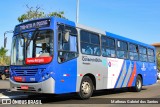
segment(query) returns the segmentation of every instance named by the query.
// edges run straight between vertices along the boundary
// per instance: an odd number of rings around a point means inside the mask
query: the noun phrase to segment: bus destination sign
[[[26,30],[37,28],[47,27],[50,26],[50,20],[48,19],[43,20],[33,21],[26,23],[22,24],[16,27],[15,31],[17,32],[21,31]]]

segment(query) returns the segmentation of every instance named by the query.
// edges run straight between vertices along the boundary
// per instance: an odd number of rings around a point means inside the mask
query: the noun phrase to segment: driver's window
[[[11,56],[12,54],[11,59],[11,65],[16,65],[16,56],[19,56],[15,54],[17,54],[16,41],[16,37],[14,35],[13,39],[12,44],[11,54],[12,52]]]
[[[61,25],[59,26],[58,39],[58,62],[60,63],[65,62],[69,60],[71,60],[77,57],[78,53],[77,44],[78,46],[77,37],[77,33],[76,29],[68,26],[63,27],[65,26]],[[67,30],[71,31],[69,33],[69,37],[68,41],[64,40],[64,35],[66,31]]]
[[[52,55],[53,53],[53,48],[52,44],[53,46],[52,42],[53,44],[53,39],[50,31],[41,31],[36,35],[36,39],[34,41],[34,47],[35,57],[48,57]]]
[[[41,53],[42,49],[41,46],[42,48],[42,44],[36,44],[36,57],[39,57]]]
[[[18,63],[19,65],[23,64],[23,57],[24,59],[23,55],[23,51],[24,41],[20,36],[18,39]]]
[[[33,41],[31,41],[27,49],[27,58],[32,58],[33,48]]]

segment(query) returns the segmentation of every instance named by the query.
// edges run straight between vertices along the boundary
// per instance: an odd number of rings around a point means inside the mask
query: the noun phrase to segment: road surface
[[[133,107],[139,106],[137,107],[159,107],[160,105],[160,104],[132,104],[123,104],[125,101],[129,103],[131,103],[134,101],[136,102],[136,100],[143,100],[147,102],[148,100],[144,98],[157,98],[158,100],[155,101],[150,103],[156,103],[156,101],[159,101],[160,102],[160,82],[156,82],[158,83],[150,86],[144,86],[141,92],[131,92],[126,88],[121,89],[117,89],[103,90],[94,92],[93,97],[90,98],[92,99],[86,100],[78,100],[76,94],[74,93],[70,94],[58,95],[45,95],[41,94],[23,93],[12,92],[8,91],[9,87],[9,82],[8,80],[2,81],[4,80],[0,80],[0,98],[10,98],[15,97],[19,98],[16,100],[27,100],[36,101],[34,100],[40,101],[39,104],[40,105],[32,105],[34,104],[28,105],[14,105],[14,106],[18,107],[60,107],[102,107],[122,107],[126,106]],[[0,105],[0,107],[6,107],[13,106],[13,105],[6,105],[2,104],[4,105]],[[121,104],[116,104],[115,105],[116,101]],[[108,104],[112,101],[113,104]],[[149,100],[149,101],[152,100],[151,101],[155,99],[150,99]],[[136,99],[134,99],[132,98],[136,98]],[[137,99],[137,98],[141,98],[139,99]]]

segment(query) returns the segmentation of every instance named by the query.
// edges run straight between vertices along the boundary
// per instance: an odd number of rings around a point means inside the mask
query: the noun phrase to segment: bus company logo
[[[142,71],[146,71],[146,68],[144,62],[141,68]]]
[[[110,66],[111,68],[111,64],[112,65],[110,61],[108,63],[109,68]]]
[[[27,71],[25,70],[23,74],[26,75],[27,75]]]
[[[83,61],[96,62],[101,62],[103,61],[99,58],[88,58],[87,56],[83,56],[82,58],[82,62]]]

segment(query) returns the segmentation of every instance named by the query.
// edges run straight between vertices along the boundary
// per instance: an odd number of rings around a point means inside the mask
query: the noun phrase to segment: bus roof
[[[135,44],[143,46],[150,48],[154,48],[156,47],[140,42],[139,42],[135,40],[130,39],[119,35],[115,34],[105,31],[100,30],[95,28],[83,25],[76,23],[67,19],[64,19],[56,17],[49,17],[47,18],[43,18],[31,20],[17,25],[17,26],[22,25],[29,22],[34,21],[40,20],[47,19],[55,20],[57,22],[67,24],[71,26],[86,30],[100,34],[109,36],[110,37],[124,41],[125,41]]]
[[[76,28],[77,26],[78,28],[86,30],[97,33],[108,36],[109,37],[124,41],[139,45],[144,46],[150,48],[155,48],[155,47],[148,44],[143,43],[132,39],[130,39],[126,37],[121,36],[116,34],[105,31],[104,31],[94,28],[79,24],[76,24]]]

